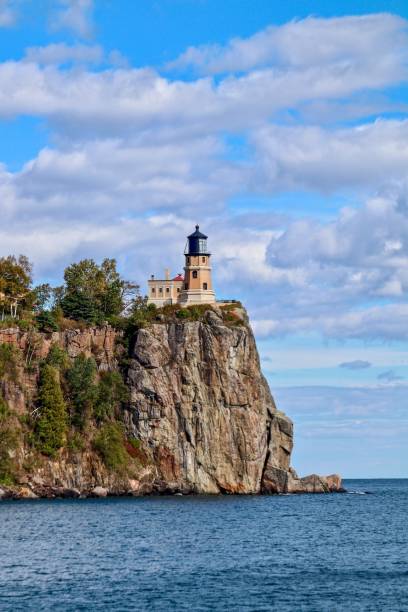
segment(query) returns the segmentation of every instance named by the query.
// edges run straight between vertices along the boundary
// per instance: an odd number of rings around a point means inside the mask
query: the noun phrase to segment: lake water
[[[58,611],[97,610],[242,610],[314,611],[357,610],[408,611],[408,480],[355,480],[344,482],[349,490],[373,494],[348,494],[259,497],[173,497],[1,502],[0,606],[1,610],[54,610]]]

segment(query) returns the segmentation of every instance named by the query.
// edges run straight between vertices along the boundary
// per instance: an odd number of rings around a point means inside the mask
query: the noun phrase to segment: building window
[[[207,290],[208,288],[208,284],[207,283],[203,283],[203,290]]]
[[[190,257],[187,257],[187,263],[189,266],[190,262]]]
[[[151,288],[151,293],[154,294],[155,294],[155,288],[153,288],[155,287]]]
[[[163,293],[163,289],[161,286],[159,289],[159,293]]]
[[[196,270],[194,270],[192,274],[193,278],[197,278],[198,276],[198,274]]]
[[[177,288],[177,293],[180,293],[180,288]]]
[[[202,257],[202,263],[205,263],[206,262],[206,258],[204,257]]]
[[[166,293],[169,293],[170,292],[170,288],[168,286],[166,289]]]
[[[185,283],[184,287],[186,291],[187,289],[188,291],[188,283]]]

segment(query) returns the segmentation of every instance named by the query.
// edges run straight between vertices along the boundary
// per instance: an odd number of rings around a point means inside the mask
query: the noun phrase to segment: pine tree
[[[61,388],[58,370],[50,365],[44,365],[42,369],[40,378],[39,399],[40,416],[36,425],[36,439],[38,449],[43,453],[50,456],[54,456],[57,450],[64,445],[67,426],[67,412]]]
[[[87,421],[92,415],[93,407],[97,397],[98,389],[95,383],[97,368],[94,358],[87,358],[83,353],[76,357],[72,366],[66,373],[66,377],[68,385],[68,391],[71,414],[71,420],[72,424],[80,428],[84,427]]]
[[[92,325],[96,323],[98,319],[98,313],[97,313],[91,297],[83,293],[76,291],[71,291],[65,295],[62,301],[62,306],[64,314],[67,317],[77,321],[83,321],[88,324]]]

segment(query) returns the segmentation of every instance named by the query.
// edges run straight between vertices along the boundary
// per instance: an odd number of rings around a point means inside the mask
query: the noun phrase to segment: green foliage
[[[207,304],[201,304],[197,305],[190,306],[186,309],[189,311],[190,317],[191,319],[195,321],[202,320],[207,311],[212,310],[212,309],[211,305]]]
[[[0,308],[2,312],[2,317],[8,315],[16,319],[19,309],[33,305],[34,297],[30,289],[32,278],[32,266],[27,257],[20,255],[18,258],[11,256],[0,258]]]
[[[134,301],[130,310],[130,315],[128,319],[128,325],[134,330],[139,329],[143,327],[148,323],[155,319],[158,311],[156,306],[153,304],[148,304],[148,298],[144,297],[138,296]]]
[[[0,422],[1,422],[8,416],[9,412],[9,410],[8,405],[6,401],[2,396],[0,393]]]
[[[211,305],[207,304],[200,304],[196,305],[193,305],[186,308],[181,308],[175,312],[178,319],[185,319],[189,320],[196,321],[202,320],[205,314],[208,310],[212,310]]]
[[[45,361],[47,364],[57,369],[61,372],[65,372],[70,366],[70,361],[67,352],[60,347],[55,343],[51,345],[51,346]]]
[[[80,354],[75,360],[71,368],[67,371],[66,376],[69,400],[71,411],[71,420],[74,425],[82,429],[92,414],[94,405],[98,395],[98,388],[95,382],[97,367],[94,358],[87,358],[84,354]]]
[[[47,283],[48,284],[42,284],[37,286],[33,289],[34,303],[34,307],[36,311],[40,312],[46,310],[52,298],[53,294],[53,290],[51,286]]]
[[[185,308],[180,308],[176,313],[177,318],[182,319],[188,319],[190,315],[188,310]]]
[[[37,327],[39,331],[49,333],[54,332],[59,330],[59,327],[55,318],[54,313],[50,311],[43,310],[38,313],[36,317],[36,321]]]
[[[130,438],[129,437],[128,442],[134,449],[139,450],[141,447],[141,442],[139,439],[135,438]]]
[[[41,370],[38,402],[40,415],[35,426],[35,439],[37,448],[44,454],[53,457],[56,453],[56,451],[64,445],[67,426],[67,412],[61,388],[58,370],[51,365],[45,364]]]
[[[121,403],[128,401],[129,397],[129,393],[121,375],[119,372],[102,372],[98,387],[98,395],[94,407],[94,414],[96,421],[101,422],[114,416],[115,409],[117,409]]]
[[[72,451],[74,452],[78,452],[84,449],[85,445],[84,437],[83,436],[80,432],[76,431],[71,431],[69,434],[67,444],[67,448]]]
[[[240,326],[245,324],[244,320],[234,312],[237,309],[242,308],[241,302],[237,301],[233,301],[233,302],[226,304],[221,305],[221,310],[224,323],[230,326]]]
[[[60,302],[65,316],[72,319],[85,321],[89,324],[99,324],[110,317],[119,316],[132,300],[138,290],[138,286],[121,278],[116,268],[116,261],[112,259],[104,259],[101,265],[97,265],[92,259],[85,259],[66,268],[64,275],[65,283],[64,294]]]
[[[94,448],[100,455],[107,468],[110,470],[121,473],[125,472],[129,462],[129,457],[124,444],[124,434],[122,426],[118,423],[110,422],[102,426],[94,440]]]
[[[29,331],[34,328],[33,327],[33,319],[31,318],[20,318],[17,323],[18,327],[21,331]]]
[[[16,428],[12,426],[9,419],[11,415],[7,403],[0,394],[0,484],[7,486],[10,486],[14,483],[16,474],[15,465],[10,455],[12,451],[14,451],[18,442],[18,434]]]
[[[8,378],[10,380],[14,382],[18,379],[18,366],[19,356],[17,350],[13,345],[5,343],[1,343],[0,346],[0,379]]]
[[[231,300],[231,301],[221,304],[220,307],[223,310],[228,311],[233,310],[237,308],[242,308],[242,303],[238,300]]]
[[[87,324],[94,325],[98,322],[98,313],[92,299],[89,295],[75,291],[71,291],[65,295],[62,301],[62,308],[65,316],[76,321],[83,321]]]

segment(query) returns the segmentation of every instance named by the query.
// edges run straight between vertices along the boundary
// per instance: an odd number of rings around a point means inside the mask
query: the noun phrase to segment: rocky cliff
[[[159,315],[157,320],[136,331],[125,349],[122,335],[111,328],[72,330],[44,335],[11,330],[0,330],[0,343],[14,346],[19,357],[15,377],[3,375],[0,391],[9,409],[9,420],[17,431],[17,444],[7,452],[13,464],[13,482],[2,486],[3,495],[39,496],[168,493],[237,493],[242,494],[308,492],[328,492],[342,489],[338,476],[298,478],[290,464],[293,441],[293,424],[286,415],[277,410],[267,383],[261,372],[255,341],[245,313],[241,308],[225,311],[217,306],[202,313],[198,320],[181,320],[174,316]],[[85,431],[81,432],[81,444],[66,444],[52,457],[42,456],[30,441],[30,431],[37,414],[39,367],[53,346],[60,346],[72,360],[81,355],[94,358],[100,372],[121,370],[130,395],[116,412],[115,419],[123,423],[123,447],[129,457],[129,464],[117,470],[102,456],[94,442],[101,424],[90,421]]]

